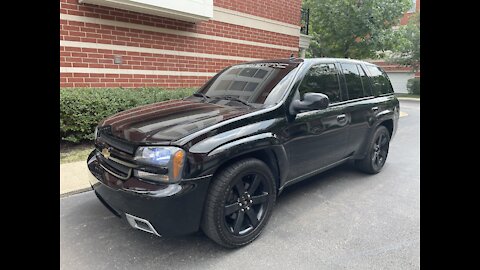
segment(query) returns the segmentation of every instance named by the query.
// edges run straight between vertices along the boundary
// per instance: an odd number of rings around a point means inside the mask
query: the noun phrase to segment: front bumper
[[[204,201],[206,197],[211,176],[200,177],[194,180],[182,181],[177,184],[168,184],[160,185],[147,183],[131,176],[128,180],[122,180],[105,171],[100,165],[95,155],[95,150],[90,155],[87,162],[87,165],[91,173],[90,178],[90,183],[96,195],[105,206],[116,215],[129,222],[133,226],[130,219],[126,218],[133,216],[147,221],[151,224],[158,235],[170,236],[187,234],[198,231],[202,216]]]

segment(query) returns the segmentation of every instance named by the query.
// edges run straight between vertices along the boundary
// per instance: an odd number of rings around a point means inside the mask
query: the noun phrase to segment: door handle
[[[337,120],[338,122],[342,122],[346,120],[346,115],[344,114],[339,115],[337,116]]]
[[[374,112],[378,111],[379,108],[376,106],[374,107],[373,107],[370,109]]]

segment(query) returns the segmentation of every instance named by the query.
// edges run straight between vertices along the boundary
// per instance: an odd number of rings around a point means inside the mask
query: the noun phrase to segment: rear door
[[[369,64],[366,64],[365,67],[370,80],[375,98],[373,109],[374,114],[373,117],[374,121],[380,121],[383,119],[393,118],[394,120],[395,118],[393,130],[396,130],[395,126],[396,126],[398,120],[399,112],[399,105],[398,101],[394,96],[394,91],[391,83],[386,73],[382,69],[377,66]]]
[[[348,143],[346,149],[348,157],[349,156],[353,155],[358,151],[365,141],[368,136],[369,128],[374,122],[374,115],[378,107],[374,106],[374,97],[371,84],[362,65],[355,63],[340,63],[341,69],[344,76],[344,84],[348,97],[347,101],[345,104],[345,114],[349,117],[350,123],[349,122]]]

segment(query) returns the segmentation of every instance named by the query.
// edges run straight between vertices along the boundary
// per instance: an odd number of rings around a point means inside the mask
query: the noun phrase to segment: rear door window
[[[372,86],[370,81],[361,65],[357,65],[357,67],[359,71],[363,87],[365,96],[373,96]]]
[[[366,67],[370,74],[371,82],[372,80],[373,92],[375,96],[377,96],[385,94],[393,93],[394,92],[388,77],[385,72],[376,66],[368,65]]]
[[[363,89],[362,81],[359,70],[358,69],[356,64],[350,64],[342,63],[341,65],[342,69],[345,79],[347,87],[349,99],[351,99],[349,100],[361,98],[365,96]]]

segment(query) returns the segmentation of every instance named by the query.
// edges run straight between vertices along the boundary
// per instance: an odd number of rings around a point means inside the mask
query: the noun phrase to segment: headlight
[[[166,183],[174,183],[180,181],[185,158],[185,151],[177,147],[139,147],[136,152],[135,156],[135,160],[143,164],[158,167],[163,167],[167,169],[165,174],[154,173],[146,170],[134,170],[134,176],[145,179]]]

